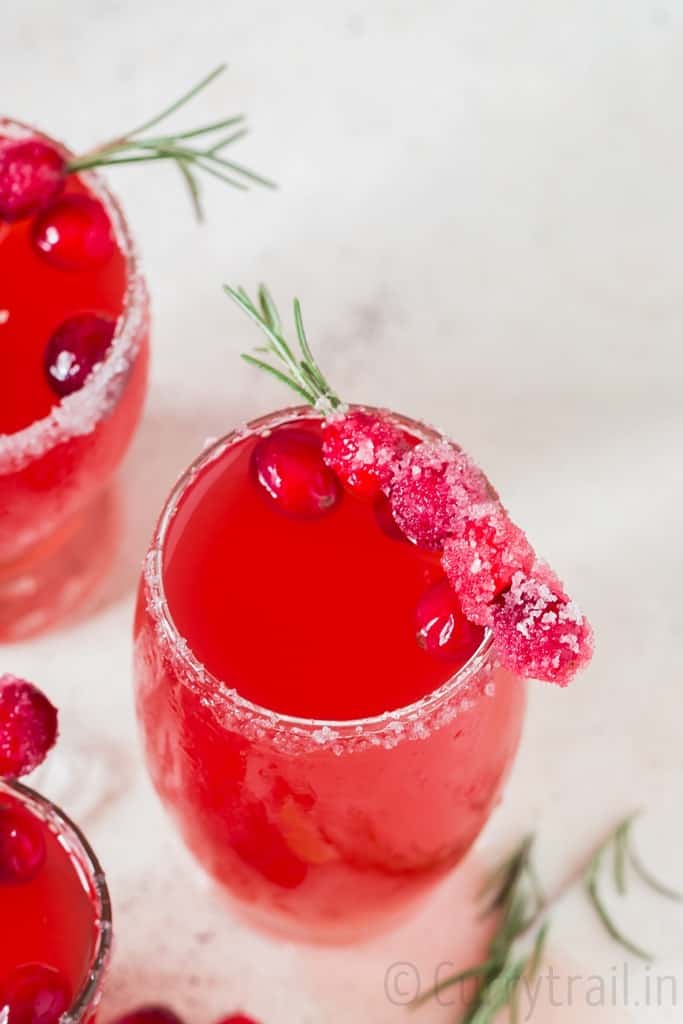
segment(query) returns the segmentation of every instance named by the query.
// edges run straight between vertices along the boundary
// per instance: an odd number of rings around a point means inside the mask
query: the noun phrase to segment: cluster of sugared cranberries
[[[462,665],[480,644],[484,627],[492,629],[500,661],[517,674],[565,685],[590,658],[593,646],[590,628],[550,571],[540,564],[524,532],[512,522],[484,474],[466,454],[445,439],[415,443],[387,415],[359,409],[330,417],[322,426],[322,446],[316,434],[305,429],[286,427],[275,430],[257,442],[252,458],[253,473],[280,513],[297,518],[318,518],[332,512],[342,499],[342,487],[358,498],[374,502],[375,521],[386,536],[439,554],[445,578],[426,590],[415,611],[416,642],[429,654]]]
[[[2,675],[0,679],[0,777],[16,778],[29,773],[39,766],[56,742],[58,725],[57,711],[41,691],[32,684],[11,675]]]
[[[0,139],[0,225],[34,217],[31,236],[34,249],[40,258],[61,271],[74,272],[92,270],[104,264],[113,254],[115,247],[112,225],[102,204],[95,198],[79,194],[62,195],[68,173],[66,156],[55,146],[44,140],[35,138],[19,140]],[[45,368],[48,383],[54,392],[61,397],[81,388],[94,367],[102,362],[111,344],[114,331],[110,321],[94,314],[85,313],[65,321],[53,334],[46,347]]]

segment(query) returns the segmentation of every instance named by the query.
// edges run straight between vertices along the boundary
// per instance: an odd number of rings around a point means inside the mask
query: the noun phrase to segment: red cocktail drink
[[[7,1011],[9,1022],[30,1019],[31,1007],[40,1006],[45,1024],[57,1024],[59,1017],[70,1024],[91,1021],[98,1004],[111,943],[111,918],[109,898],[101,868],[84,838],[60,811],[25,786],[0,780],[0,914],[3,924],[0,933],[0,1020]]]
[[[191,849],[211,874],[229,890],[247,917],[263,927],[306,939],[341,941],[387,926],[462,858],[491,814],[518,745],[525,703],[523,683],[497,663],[488,631],[467,621],[445,579],[439,556],[402,538],[382,498],[371,502],[344,491],[327,476],[316,481],[321,504],[334,502],[325,515],[308,516],[295,486],[288,496],[291,515],[275,509],[264,487],[263,438],[291,441],[300,452],[320,444],[321,419],[312,408],[277,413],[217,443],[197,460],[171,493],[146,560],[135,624],[138,709],[153,781]],[[437,435],[420,424],[390,416],[409,446]]]
[[[95,173],[69,174],[59,198],[33,214],[0,223],[0,344],[3,355],[0,412],[0,639],[26,635],[62,614],[76,602],[98,574],[104,542],[105,489],[128,446],[141,412],[146,386],[148,355],[148,304],[133,243],[118,204]],[[0,144],[44,138],[25,126],[0,119]]]

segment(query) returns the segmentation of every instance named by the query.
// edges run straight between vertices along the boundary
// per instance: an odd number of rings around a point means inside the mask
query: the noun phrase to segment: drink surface
[[[78,861],[55,826],[50,825],[16,797],[0,789],[0,840],[6,853],[9,848],[7,837],[8,815],[13,815],[20,828],[30,829],[31,843],[40,842],[44,845],[44,856],[38,855],[39,866],[28,880],[18,881],[0,866],[0,990],[15,969],[27,964],[39,963],[57,970],[67,984],[73,998],[79,993],[88,976],[97,940],[96,897],[90,886],[85,865]],[[26,850],[26,843],[19,842],[20,849]],[[22,867],[27,863],[24,855]]]
[[[46,416],[59,400],[59,395],[50,387],[44,364],[47,345],[55,330],[66,320],[74,315],[91,314],[103,315],[114,320],[122,314],[128,274],[127,261],[119,246],[114,245],[104,262],[89,268],[63,269],[46,260],[34,244],[35,219],[26,218],[11,224],[0,224],[0,350],[2,354],[2,372],[0,376],[0,434],[11,434]],[[91,191],[77,176],[69,176],[65,189],[65,196],[93,196]]]
[[[168,531],[163,565],[164,585],[170,613],[179,631],[206,669],[250,701],[272,710],[302,718],[346,720],[376,715],[411,704],[438,688],[464,665],[484,636],[460,615],[455,628],[462,630],[463,642],[452,651],[428,652],[418,641],[416,617],[421,600],[444,578],[437,556],[390,534],[379,522],[377,503],[341,491],[335,506],[319,518],[307,519],[283,514],[256,478],[252,462],[260,437],[250,435],[231,447],[199,473],[182,497]],[[321,435],[319,419],[296,422],[316,439]]]

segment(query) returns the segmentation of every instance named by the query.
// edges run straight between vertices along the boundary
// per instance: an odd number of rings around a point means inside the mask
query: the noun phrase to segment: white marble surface
[[[80,148],[128,127],[223,58],[231,63],[230,75],[202,102],[205,115],[247,110],[255,130],[239,155],[281,182],[279,194],[207,190],[210,224],[195,228],[172,169],[132,169],[113,175],[144,253],[155,306],[154,363],[147,414],[122,475],[125,526],[119,558],[97,609],[85,622],[2,652],[2,668],[40,681],[62,708],[65,742],[103,753],[111,800],[95,814],[71,797],[108,869],[116,909],[117,949],[103,1018],[141,1000],[168,998],[196,1024],[241,1005],[266,1024],[384,1024],[409,1019],[384,993],[384,974],[393,961],[415,961],[426,980],[439,962],[469,953],[474,912],[464,893],[478,866],[530,826],[539,827],[542,869],[555,880],[609,822],[633,806],[647,806],[640,842],[661,875],[680,880],[683,854],[680,613],[683,402],[681,340],[683,9],[671,0],[533,0],[324,2],[105,0],[4,0],[0,92],[5,113],[29,120]],[[441,424],[478,457],[539,546],[550,555],[596,623],[598,650],[592,669],[567,693],[534,685],[523,749],[504,802],[467,869],[405,930],[362,949],[309,952],[265,942],[234,925],[180,848],[151,794],[139,757],[131,700],[129,634],[136,573],[153,521],[172,480],[206,438],[284,401],[282,390],[240,364],[236,353],[255,339],[249,326],[220,294],[223,279],[253,287],[262,277],[283,301],[297,292],[322,361],[346,395],[389,405]],[[536,1008],[533,1021],[680,1021],[683,1004],[683,911],[634,892],[620,919],[662,954],[654,973],[676,976],[677,1004],[588,1009],[578,987],[569,1007],[566,985]],[[552,948],[557,969],[608,978],[625,957],[599,931],[579,895],[558,915]],[[452,1019],[452,1010],[432,1005],[413,1018],[431,1024]],[[644,968],[628,961],[635,989],[645,981]]]

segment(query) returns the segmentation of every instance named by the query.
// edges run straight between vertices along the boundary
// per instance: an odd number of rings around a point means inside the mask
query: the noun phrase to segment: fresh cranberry
[[[103,361],[111,344],[115,330],[115,321],[107,317],[89,313],[72,316],[64,321],[51,336],[45,351],[44,364],[48,382],[53,391],[62,397],[80,389],[83,385],[95,366]]]
[[[0,884],[23,884],[34,878],[42,866],[45,858],[45,841],[39,824],[24,811],[0,804]]]
[[[63,187],[66,174],[66,160],[54,146],[39,139],[15,140],[4,139],[0,143],[0,219],[11,222],[33,215],[59,195]]]
[[[354,410],[346,415],[328,420],[323,427],[323,456],[326,463],[337,475],[346,489],[360,497],[372,499],[382,490],[388,488],[392,480],[398,461],[409,447],[402,431],[383,417],[360,410]]]
[[[254,1019],[243,1014],[239,1013],[237,1014],[233,1014],[220,1019],[216,1024],[259,1024]]]
[[[56,1024],[71,1004],[72,998],[69,983],[57,969],[41,963],[26,963],[14,969],[0,984],[0,1021],[6,1016],[5,1024]]]
[[[32,684],[10,675],[5,675],[0,678],[0,777],[17,777],[31,772],[41,763],[56,741],[57,735],[57,711],[41,691]]]
[[[441,563],[451,585],[458,595],[462,608],[470,621],[487,626],[493,624],[493,600],[510,586],[515,571],[530,570],[534,560],[534,552],[522,530],[513,523],[499,504],[488,502],[476,507],[462,520],[457,536],[446,540]]]
[[[340,500],[341,490],[338,480],[323,460],[320,439],[312,433],[296,428],[281,428],[259,440],[252,454],[252,471],[256,480],[272,500],[273,507],[282,513],[293,518],[312,519],[318,518],[330,512]]]
[[[396,522],[393,516],[389,499],[384,495],[380,493],[375,500],[374,505],[374,513],[376,522],[382,531],[392,540],[405,542],[407,539]]]
[[[422,596],[417,605],[415,616],[417,640],[421,647],[431,654],[443,659],[464,664],[476,650],[483,638],[483,630],[468,621],[463,612],[456,595],[446,580],[441,580],[429,588]]]
[[[460,522],[473,504],[486,500],[491,494],[490,486],[483,474],[465,454],[447,441],[422,442],[404,456],[394,478],[390,494],[393,517],[409,539],[419,546],[429,550],[440,550],[447,538],[457,533]]]
[[[147,1004],[139,1007],[117,1018],[112,1024],[184,1024],[182,1018],[173,1010],[167,1006],[162,1004]]]
[[[517,675],[566,686],[578,670],[590,660],[593,648],[592,631],[589,624],[573,601],[565,594],[561,583],[547,566],[537,563],[531,573],[518,572],[514,574],[510,588],[499,599],[494,609],[493,633],[498,655],[502,663]]]
[[[78,271],[99,267],[112,256],[115,246],[111,223],[101,203],[92,197],[81,195],[68,195],[59,199],[42,212],[35,220],[32,231],[33,243],[39,253],[47,262],[61,270]]]

